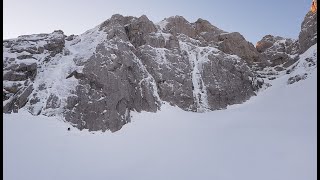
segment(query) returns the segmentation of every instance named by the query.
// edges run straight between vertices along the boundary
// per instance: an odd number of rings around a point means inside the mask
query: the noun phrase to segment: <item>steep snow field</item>
[[[133,113],[132,123],[126,125],[117,133],[80,131],[54,117],[34,116],[23,110],[16,114],[4,115],[4,180],[35,180],[39,179],[52,180],[62,179],[75,180],[87,179],[134,180],[193,180],[197,179],[204,180],[316,180],[316,155],[317,93],[317,77],[316,68],[308,70],[308,78],[287,86],[287,80],[297,72],[305,72],[302,62],[292,74],[282,76],[269,82],[273,85],[243,104],[230,106],[225,110],[203,113],[186,112],[165,103],[159,113]],[[316,46],[312,46],[301,58],[307,57],[316,51]],[[67,127],[71,127],[71,131],[67,131]]]

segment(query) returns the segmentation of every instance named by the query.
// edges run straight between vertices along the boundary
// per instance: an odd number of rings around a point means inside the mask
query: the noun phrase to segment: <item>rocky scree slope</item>
[[[23,35],[17,38],[3,41],[3,84],[3,110],[7,113],[16,112],[21,108],[26,108],[34,115],[58,116],[80,129],[98,130],[115,132],[130,121],[130,112],[135,111],[139,112],[144,111],[155,112],[161,108],[162,102],[168,102],[187,111],[202,112],[226,108],[228,105],[241,103],[249,99],[263,84],[263,79],[256,77],[261,76],[261,72],[257,73],[256,69],[260,70],[270,67],[270,58],[274,52],[281,52],[278,48],[271,48],[278,40],[272,40],[273,44],[267,48],[257,49],[240,34],[235,32],[228,33],[212,25],[207,20],[199,19],[192,24],[180,16],[169,17],[156,24],[152,22],[144,15],[138,18],[130,16],[126,17],[116,14],[98,26],[80,35],[73,35],[67,36],[59,30],[49,34]],[[302,51],[299,47],[292,45],[291,51],[286,54]],[[289,44],[299,44],[302,42],[290,41]],[[309,34],[308,25],[305,33]]]

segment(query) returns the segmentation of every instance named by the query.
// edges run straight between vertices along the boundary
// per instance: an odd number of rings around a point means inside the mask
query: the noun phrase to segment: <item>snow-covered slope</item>
[[[136,180],[162,179],[175,180],[213,179],[222,180],[316,180],[317,118],[316,102],[317,92],[317,61],[316,57],[317,49],[315,45],[301,55],[290,74],[282,73],[274,80],[265,79],[272,86],[259,92],[258,95],[241,105],[233,105],[224,110],[202,113],[186,112],[177,107],[164,104],[158,113],[132,113],[132,122],[123,127],[122,131],[111,133],[80,131],[57,119],[57,117],[33,116],[25,110],[10,115],[4,114],[4,179],[8,180],[23,179],[44,179],[48,180],[63,179],[103,179],[124,180],[129,179]],[[306,79],[288,85],[288,78],[302,73],[307,73]],[[311,58],[314,65],[309,66]],[[67,127],[71,127],[71,131],[67,131]]]

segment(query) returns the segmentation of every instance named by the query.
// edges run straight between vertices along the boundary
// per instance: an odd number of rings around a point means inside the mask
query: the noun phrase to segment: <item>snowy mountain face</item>
[[[295,40],[287,38],[280,37],[278,36],[266,35],[257,43],[256,48],[267,61],[268,62],[268,66],[271,67],[277,72],[283,71],[296,62],[297,62],[299,55],[298,50],[299,52],[299,45],[298,40]]]
[[[304,20],[301,25],[301,31],[299,35],[298,39],[294,40],[295,39],[286,38],[278,36],[266,35],[257,43],[256,47],[258,51],[263,57],[267,61],[268,65],[262,71],[260,70],[257,71],[259,77],[266,78],[272,80],[284,74],[289,74],[295,70],[298,64],[307,63],[308,68],[316,68],[316,52],[309,57],[301,57],[301,54],[305,53],[312,46],[317,43],[317,11],[313,12],[309,11],[306,15]],[[291,77],[291,79],[304,79],[308,73],[303,73],[295,77]],[[296,82],[295,80],[290,82]]]
[[[4,145],[3,154],[4,179],[8,180],[25,179],[44,179],[48,180],[67,179],[73,179],[80,180],[84,179],[145,180],[193,180],[197,179],[246,180],[316,180],[317,174],[317,106],[317,71],[316,66],[309,67],[307,59],[314,59],[318,48],[314,45],[301,55],[295,70],[289,74],[284,74],[274,80],[265,79],[266,83],[271,83],[272,86],[260,91],[254,97],[242,104],[230,106],[226,109],[204,113],[195,113],[181,110],[181,108],[171,106],[166,102],[157,113],[139,112],[131,112],[133,122],[124,126],[121,130],[114,133],[90,132],[73,128],[68,132],[67,129],[70,125],[59,120],[55,117],[33,116],[24,109],[19,110],[20,113],[4,114]],[[308,73],[308,77],[304,80],[287,85],[288,79],[301,73]]]
[[[58,116],[80,129],[89,129],[89,131],[105,130],[116,131],[130,121],[130,111],[139,112],[143,111],[154,112],[158,111],[163,103],[167,102],[186,111],[202,112],[223,109],[229,105],[242,103],[255,95],[259,89],[268,85],[270,81],[283,75],[292,73],[290,84],[306,78],[305,72],[293,73],[294,69],[302,65],[308,68],[316,68],[316,50],[313,57],[304,58],[300,55],[316,43],[316,13],[309,12],[306,16],[298,41],[269,35],[264,37],[255,47],[239,33],[235,32],[228,33],[212,25],[207,20],[199,19],[192,24],[180,16],[169,17],[160,22],[155,24],[144,15],[138,18],[129,16],[114,15],[109,19],[96,27],[80,35],[65,36],[61,30],[48,34],[27,35],[3,41],[4,84],[3,89],[3,109],[5,113],[17,112],[20,108],[24,108],[34,115]]]

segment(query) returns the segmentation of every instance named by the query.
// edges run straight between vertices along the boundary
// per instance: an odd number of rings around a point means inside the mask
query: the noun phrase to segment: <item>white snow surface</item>
[[[307,52],[300,56],[300,63],[292,74],[285,74],[270,82],[272,86],[262,91],[243,104],[230,106],[225,110],[202,113],[185,112],[177,107],[164,104],[158,113],[132,113],[132,122],[126,125],[117,133],[80,131],[55,117],[33,116],[24,109],[15,114],[4,114],[3,163],[4,179],[9,180],[23,179],[27,180],[44,179],[48,180],[65,179],[73,179],[80,180],[84,179],[141,180],[192,180],[197,179],[208,180],[315,180],[317,176],[317,127],[317,100],[317,75],[316,68],[305,69],[301,60],[316,53],[316,46],[312,46]],[[287,86],[288,78],[303,71],[308,73],[308,78]],[[71,131],[67,131],[67,127],[71,127]]]
[[[170,23],[165,19],[155,24],[160,28],[161,31],[165,29],[167,24]]]

